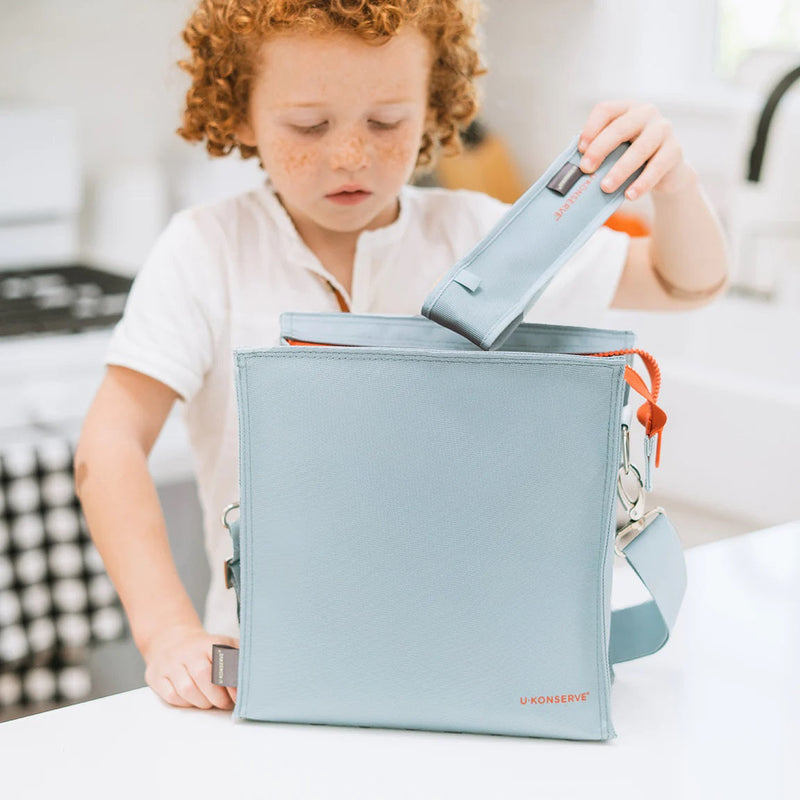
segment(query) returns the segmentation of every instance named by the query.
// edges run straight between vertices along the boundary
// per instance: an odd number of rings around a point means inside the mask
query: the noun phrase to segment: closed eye
[[[292,127],[298,132],[302,134],[312,134],[319,133],[323,132],[328,124],[327,121],[324,121],[312,126],[306,126],[292,125]]]
[[[387,122],[376,120],[369,120],[370,125],[375,128],[379,130],[392,130],[397,128],[401,124],[402,120],[391,122]]]

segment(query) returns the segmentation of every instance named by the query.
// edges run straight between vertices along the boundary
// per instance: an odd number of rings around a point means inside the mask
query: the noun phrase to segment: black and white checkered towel
[[[44,436],[36,441],[4,447],[0,452],[0,713],[15,708],[23,712],[86,699],[91,690],[86,648],[95,643],[121,638],[127,631],[125,616],[115,590],[92,543],[73,487],[73,449],[66,439]]]

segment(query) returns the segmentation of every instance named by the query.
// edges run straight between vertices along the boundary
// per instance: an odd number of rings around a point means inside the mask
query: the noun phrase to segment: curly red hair
[[[474,79],[485,71],[474,39],[480,0],[201,0],[185,26],[183,37],[191,52],[190,58],[177,63],[192,77],[178,134],[188,141],[204,141],[211,156],[223,156],[238,148],[243,158],[257,156],[256,148],[239,142],[235,133],[247,118],[249,96],[260,42],[271,33],[300,29],[322,33],[345,30],[376,44],[398,33],[402,26],[414,25],[429,39],[435,53],[430,79],[429,97],[430,119],[422,136],[416,167],[432,168],[439,151],[455,155],[460,149],[459,131],[467,127],[479,110]]]

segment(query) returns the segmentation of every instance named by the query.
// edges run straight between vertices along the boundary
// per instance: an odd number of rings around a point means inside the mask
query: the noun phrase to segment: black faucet
[[[747,181],[756,183],[760,181],[763,160],[769,131],[773,116],[781,99],[796,80],[800,79],[800,65],[785,75],[776,85],[771,92],[762,110],[757,127],[755,140],[750,154],[749,171]]]

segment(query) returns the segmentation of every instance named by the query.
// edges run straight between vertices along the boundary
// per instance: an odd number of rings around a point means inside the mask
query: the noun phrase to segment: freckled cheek
[[[380,162],[386,164],[390,164],[395,167],[400,168],[416,162],[416,158],[419,148],[419,143],[405,139],[400,141],[391,141],[381,142],[377,144],[375,149],[376,155]]]
[[[293,139],[283,138],[274,139],[270,148],[270,156],[265,165],[270,173],[280,173],[292,178],[301,178],[311,174],[318,169],[321,159],[321,155],[318,148],[306,145]]]

